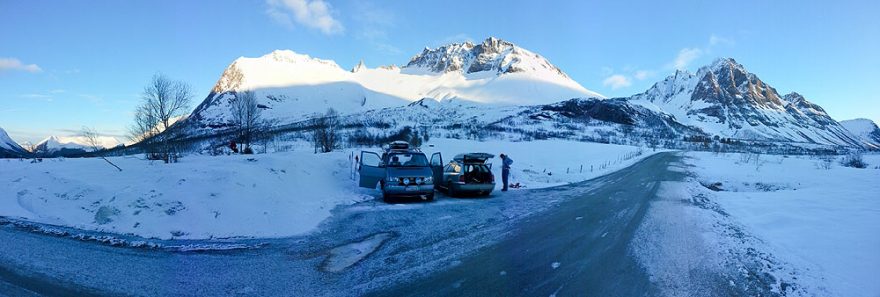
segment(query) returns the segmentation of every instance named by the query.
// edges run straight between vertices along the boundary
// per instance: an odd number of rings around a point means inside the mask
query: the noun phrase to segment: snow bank
[[[632,146],[557,140],[543,140],[527,142],[517,142],[496,140],[483,142],[452,139],[432,139],[429,145],[422,147],[423,151],[430,158],[432,153],[438,152],[442,154],[444,163],[448,163],[457,153],[482,152],[494,154],[495,158],[491,160],[492,170],[496,177],[496,188],[501,189],[501,161],[499,155],[504,152],[514,161],[510,175],[510,183],[519,183],[527,189],[551,187],[591,179],[624,168],[653,153],[651,149],[641,148]]]
[[[880,178],[880,155],[864,156],[871,169],[858,169],[843,167],[836,163],[826,170],[821,160],[799,157],[745,155],[741,154],[715,155],[708,153],[690,153],[686,162],[692,164],[698,180],[704,187],[712,190],[712,199],[735,221],[744,225],[746,230],[768,244],[776,256],[800,269],[807,279],[824,280],[824,284],[808,284],[817,288],[827,288],[830,293],[839,296],[880,296],[880,284],[875,280],[880,270]]]
[[[153,163],[132,157],[110,158],[125,171],[118,172],[100,159],[46,159],[42,163],[14,160],[0,160],[0,177],[4,190],[0,195],[0,215],[21,218],[41,223],[69,226],[77,228],[165,239],[175,238],[188,239],[217,238],[244,236],[273,237],[301,234],[315,228],[336,205],[372,199],[356,188],[350,178],[348,154],[343,152],[317,155],[307,151],[248,156],[191,156],[183,158],[179,164]]]
[[[379,190],[357,188],[357,176],[353,173],[350,158],[361,149],[315,155],[309,150],[246,156],[187,156],[176,164],[153,163],[134,157],[115,157],[110,159],[125,170],[120,173],[100,159],[45,159],[41,164],[15,159],[0,160],[0,216],[39,223],[160,239],[209,239],[245,237],[283,237],[303,234],[315,229],[339,205],[347,205],[380,197]],[[648,155],[636,147],[556,140],[527,142],[492,141],[484,142],[436,138],[423,148],[426,153],[443,152],[445,162],[460,152],[508,153],[514,160],[511,182],[520,182],[526,189],[554,186],[593,178],[627,166]],[[500,161],[496,157],[494,169],[500,189]]]

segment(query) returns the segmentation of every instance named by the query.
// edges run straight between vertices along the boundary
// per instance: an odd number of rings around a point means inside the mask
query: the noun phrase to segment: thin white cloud
[[[393,28],[396,20],[395,14],[389,10],[375,5],[371,2],[367,1],[359,1],[355,3],[356,13],[352,15],[352,19],[357,25],[355,36],[357,39],[365,41],[380,51],[392,54],[399,54],[403,52],[395,46],[389,41],[391,35],[388,31]]]
[[[709,56],[716,55],[715,51],[720,47],[725,46],[731,46],[735,45],[735,40],[718,35],[714,34],[709,36],[708,43],[700,47],[684,48],[680,50],[673,61],[665,67],[677,70],[687,70],[687,67],[696,60],[704,56]]]
[[[710,47],[718,45],[731,45],[735,44],[734,40],[716,35],[712,34],[709,39],[709,43]]]
[[[20,97],[30,99],[35,99],[48,101],[52,101],[53,97],[53,96],[45,94],[32,93],[30,94],[24,94],[20,95]]]
[[[0,72],[5,71],[23,71],[33,73],[41,72],[42,70],[38,65],[34,64],[24,64],[19,60],[15,58],[0,58]]]
[[[673,62],[673,68],[679,70],[686,70],[688,65],[692,62],[698,58],[703,54],[703,50],[699,48],[685,48],[680,50]]]
[[[294,27],[294,23],[318,30],[325,34],[330,35],[342,33],[344,28],[340,21],[334,17],[334,12],[331,5],[322,0],[267,0],[268,8],[266,12],[272,19],[282,25],[290,28]]]
[[[653,71],[647,70],[637,70],[634,74],[633,76],[638,80],[643,80],[648,78],[652,76],[653,75]]]
[[[603,81],[603,86],[610,86],[614,90],[621,89],[619,88],[629,87],[632,83],[630,79],[626,75],[616,74],[608,77]]]

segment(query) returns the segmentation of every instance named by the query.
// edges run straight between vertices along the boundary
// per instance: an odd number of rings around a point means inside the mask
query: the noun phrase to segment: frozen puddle
[[[368,237],[361,241],[347,244],[331,249],[328,256],[322,265],[322,270],[329,272],[339,272],[357,263],[375,251],[387,240],[393,237],[393,233],[379,233]]]

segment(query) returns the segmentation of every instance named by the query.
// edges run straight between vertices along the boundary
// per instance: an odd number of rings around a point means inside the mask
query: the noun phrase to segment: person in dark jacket
[[[514,161],[508,157],[510,156],[505,155],[504,153],[500,154],[500,158],[502,159],[502,178],[503,186],[502,191],[507,191],[508,189],[509,182],[508,181],[510,169],[510,167]]]

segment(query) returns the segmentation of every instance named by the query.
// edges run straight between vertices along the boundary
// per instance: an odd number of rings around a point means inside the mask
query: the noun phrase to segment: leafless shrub
[[[816,166],[820,169],[826,170],[830,170],[835,160],[834,156],[828,155],[822,155],[817,157],[819,161]]]
[[[312,129],[312,140],[315,149],[315,153],[321,152],[324,153],[330,152],[339,146],[340,142],[338,112],[331,108],[330,107],[324,115],[314,118],[311,125]]]
[[[841,161],[841,165],[847,167],[858,168],[863,169],[868,167],[868,165],[863,159],[862,153],[858,151],[855,151],[850,153],[843,157]]]

